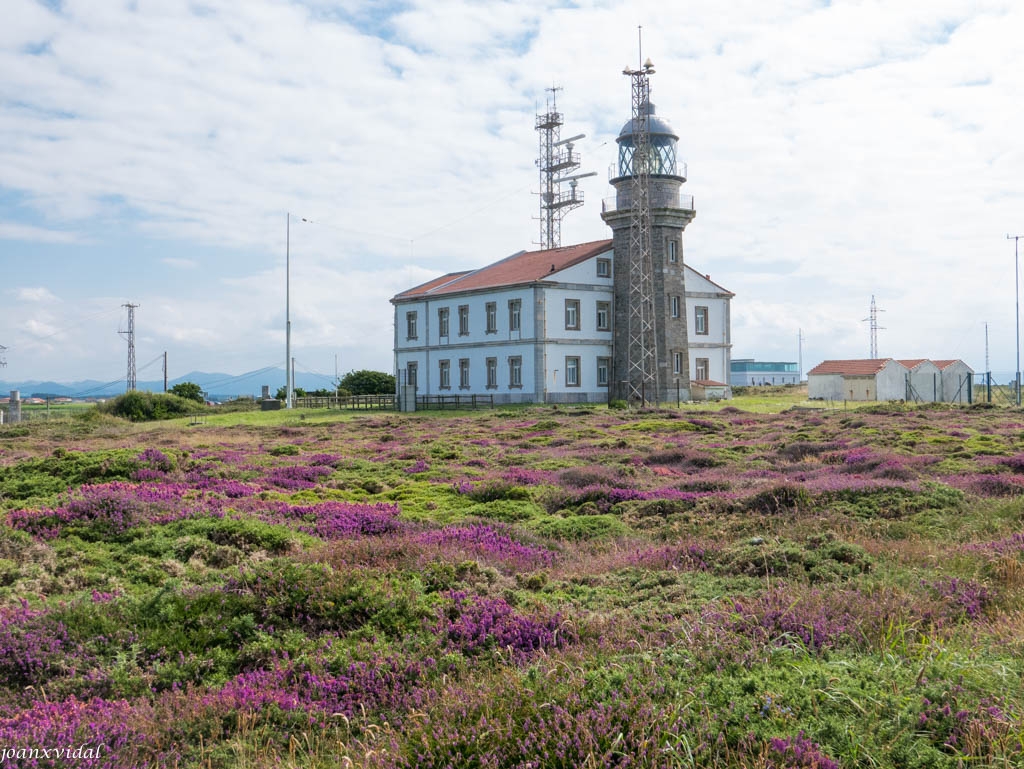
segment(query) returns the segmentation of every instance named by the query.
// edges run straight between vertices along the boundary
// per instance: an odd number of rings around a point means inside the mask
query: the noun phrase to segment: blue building
[[[800,374],[797,362],[758,361],[751,359],[733,359],[730,366],[730,386],[756,386],[794,384],[800,384]]]

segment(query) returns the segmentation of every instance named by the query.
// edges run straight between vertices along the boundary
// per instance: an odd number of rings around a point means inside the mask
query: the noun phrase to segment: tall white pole
[[[290,328],[290,211],[286,216],[286,364],[285,368],[286,378],[286,408],[291,410],[293,402],[293,380],[291,375]]]
[[[1020,353],[1020,341],[1019,292],[1019,270],[1018,247],[1021,235],[1011,235],[1007,234],[1007,239],[1013,239],[1015,242],[1015,274],[1016,308],[1015,324],[1016,328],[1016,372],[1015,377],[1016,403],[1017,407],[1021,405],[1021,376]]]
[[[802,373],[803,375],[802,366],[802,343],[803,339],[802,332],[802,328],[798,328],[798,377],[797,384],[800,384],[803,380]]]

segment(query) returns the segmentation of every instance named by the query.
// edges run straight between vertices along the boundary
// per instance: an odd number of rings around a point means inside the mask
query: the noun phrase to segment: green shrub
[[[534,523],[533,528],[540,535],[548,538],[575,541],[581,541],[620,536],[625,535],[629,530],[619,519],[614,516],[606,514],[594,515],[573,516],[566,518],[545,518]]]
[[[169,419],[187,415],[196,411],[201,406],[195,402],[172,394],[132,391],[106,402],[97,407],[101,412],[136,422]]]
[[[474,504],[464,510],[465,515],[479,517],[509,523],[531,519],[536,517],[542,513],[542,509],[530,500],[498,499],[493,501]]]
[[[792,512],[809,508],[813,499],[809,492],[801,486],[789,484],[781,484],[760,492],[747,499],[745,503],[746,508],[752,512],[773,515],[785,512]]]
[[[295,456],[300,454],[300,450],[298,446],[288,444],[276,446],[268,450],[268,453],[273,456]]]
[[[502,481],[493,481],[475,487],[466,495],[471,499],[477,502],[492,502],[498,500],[530,500],[530,493],[526,488]]]
[[[18,501],[50,497],[65,491],[70,487],[89,483],[129,479],[132,473],[140,467],[136,450],[118,450],[82,452],[69,451],[58,448],[51,456],[32,459],[6,466],[0,466],[0,497]]]

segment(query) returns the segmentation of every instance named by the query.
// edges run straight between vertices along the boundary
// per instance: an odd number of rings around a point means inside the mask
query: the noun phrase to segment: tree
[[[286,386],[280,386],[275,394],[275,398],[282,401],[286,400],[287,390]],[[299,398],[303,398],[307,396],[306,391],[302,388],[296,386],[293,390],[294,397]]]
[[[176,384],[170,388],[169,392],[180,397],[202,403],[204,403],[203,393],[199,384],[187,381]]]
[[[382,394],[391,394],[395,392],[396,384],[395,377],[389,373],[367,370],[351,371],[343,376],[339,383],[339,387],[348,391],[355,395]]]

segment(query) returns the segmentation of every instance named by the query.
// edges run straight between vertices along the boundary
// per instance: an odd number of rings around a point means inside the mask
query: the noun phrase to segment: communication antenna
[[[135,344],[134,311],[140,305],[128,303],[126,303],[121,306],[128,309],[127,330],[119,330],[119,334],[125,338],[128,344],[127,378],[126,389],[129,392],[136,390],[136,365]]]
[[[553,86],[544,90],[550,94],[546,99],[545,112],[536,116],[535,127],[539,135],[539,157],[535,162],[539,170],[540,182],[540,239],[537,245],[546,250],[561,247],[561,221],[568,212],[583,205],[584,200],[583,191],[578,189],[578,179],[595,176],[596,172],[573,174],[580,166],[580,155],[574,149],[574,142],[585,137],[585,134],[578,134],[566,139],[560,139],[560,130],[563,124],[563,116],[557,109],[556,96],[561,87]],[[563,191],[560,185],[568,182],[569,190]]]
[[[4,354],[7,349],[4,345],[0,345],[0,368],[6,367],[7,363]]]
[[[886,311],[881,309],[877,308],[875,297],[873,294],[871,298],[870,312],[869,317],[861,320],[870,323],[870,359],[878,359],[878,331],[887,329],[878,326],[878,313]]]
[[[657,351],[654,305],[651,222],[649,194],[651,165],[650,114],[650,89],[649,76],[656,72],[649,57],[637,71],[627,66],[622,73],[631,78],[634,153],[632,160],[632,197],[629,246],[628,367],[629,399],[645,404],[650,394],[656,401],[658,392]]]

